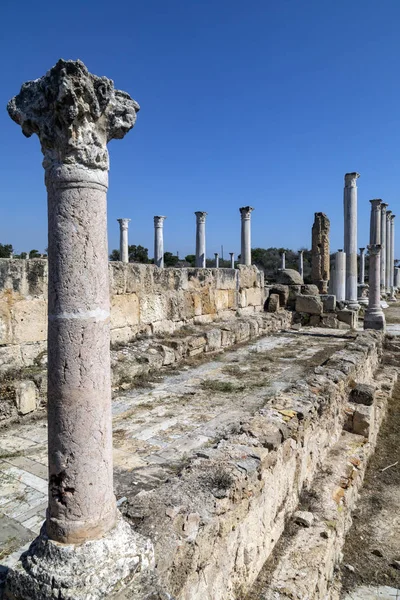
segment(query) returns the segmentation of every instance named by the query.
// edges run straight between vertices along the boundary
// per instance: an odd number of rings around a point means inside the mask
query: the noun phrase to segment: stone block
[[[261,288],[257,287],[255,288],[250,288],[245,291],[246,295],[246,306],[260,306],[262,302],[262,299],[263,291]]]
[[[217,328],[210,330],[206,332],[206,341],[207,339],[206,347],[206,351],[209,352],[215,351],[221,348],[221,341],[222,337],[221,334],[221,330]]]
[[[319,297],[319,296],[302,295],[298,295],[296,299],[296,311],[298,312],[310,314],[315,315],[321,315],[323,311],[323,305]]]
[[[279,269],[277,275],[277,283],[287,285],[300,285],[304,283],[302,277],[298,271],[291,269]]]
[[[353,416],[353,426],[352,431],[356,434],[361,435],[367,438],[369,437],[371,418],[371,407],[362,405],[357,405],[354,411]]]
[[[37,406],[37,390],[36,386],[33,381],[27,380],[26,380],[15,383],[15,392],[16,396],[15,399],[18,413],[23,415],[32,412],[36,410]]]
[[[259,270],[254,266],[238,265],[237,273],[238,279],[238,285],[239,289],[255,287],[258,281],[258,276]]]
[[[271,294],[268,299],[267,302],[266,312],[276,312],[279,310],[280,306],[280,298],[278,294]]]
[[[295,309],[296,299],[297,295],[301,294],[301,285],[290,285],[289,288],[289,294],[287,302],[287,308],[293,310]]]
[[[139,306],[139,300],[137,294],[133,293],[132,294],[114,295],[111,299],[111,329],[129,327],[139,324],[140,319]]]
[[[331,313],[329,314],[325,314],[321,315],[321,321],[320,326],[323,327],[327,328],[338,329],[338,321],[335,313]]]
[[[351,390],[349,398],[351,402],[368,406],[370,406],[373,404],[375,392],[375,387],[371,385],[365,384],[358,384]]]
[[[340,310],[336,312],[338,320],[345,323],[350,326],[351,330],[357,328],[358,324],[358,315],[356,311],[352,311],[347,309],[343,309],[345,310]]]
[[[304,295],[308,295],[315,296],[319,295],[319,291],[318,286],[317,286],[313,284],[306,284],[301,286],[301,294]]]
[[[47,301],[43,299],[33,298],[21,300],[15,303],[12,309],[13,344],[17,344],[42,341],[47,340]]]
[[[319,327],[321,324],[321,316],[319,315],[311,314],[310,317],[309,325],[312,327]]]
[[[214,298],[215,308],[217,312],[229,308],[229,290],[225,289],[218,289],[214,291]]]
[[[148,295],[140,295],[139,301],[140,319],[141,323],[148,324],[153,324],[154,322],[163,320],[168,318],[168,298],[166,295],[158,294],[150,294]]]
[[[323,304],[323,308],[324,312],[331,312],[335,311],[336,307],[336,296],[332,294],[324,294],[320,296],[321,299]]]
[[[235,341],[235,332],[231,329],[227,327],[222,329],[221,330],[221,344],[224,348],[226,346],[230,346],[234,345]]]
[[[289,288],[287,285],[279,284],[275,284],[271,286],[270,291],[270,295],[273,294],[278,294],[279,296],[280,307],[286,307],[287,305],[288,300],[289,296]]]

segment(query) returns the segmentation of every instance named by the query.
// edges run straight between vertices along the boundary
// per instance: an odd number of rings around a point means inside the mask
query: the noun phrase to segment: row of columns
[[[251,213],[254,209],[249,206],[239,208],[241,215],[241,263],[245,265],[251,265]],[[206,268],[206,240],[205,227],[207,212],[195,211],[196,219],[196,253],[195,263],[196,267],[202,268]],[[154,216],[154,262],[156,266],[164,268],[164,251],[163,228],[166,216]],[[125,263],[129,262],[128,241],[128,226],[130,219],[125,218],[117,219],[120,225],[120,260]],[[219,269],[219,254],[215,252],[215,267]],[[230,253],[231,268],[234,268],[234,253]]]

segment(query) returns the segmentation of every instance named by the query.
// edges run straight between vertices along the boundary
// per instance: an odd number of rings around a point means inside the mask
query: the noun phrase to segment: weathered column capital
[[[364,253],[365,249],[365,247],[360,247],[359,249],[361,254]]]
[[[370,202],[373,208],[376,209],[380,209],[382,205],[382,200],[380,199],[371,199]]]
[[[368,245],[368,249],[369,255],[375,256],[379,254],[381,250],[381,245],[378,245],[374,244],[372,245]]]
[[[389,206],[388,203],[386,203],[382,201],[381,206],[382,212],[386,211],[384,212],[386,212],[387,207]]]
[[[346,173],[345,176],[345,187],[357,187],[357,180],[360,176],[360,174],[356,172],[351,172],[353,173]]]
[[[391,221],[393,222],[396,216],[396,215],[392,213],[391,216]]]
[[[121,230],[126,230],[128,229],[128,225],[131,220],[130,218],[121,218],[116,220],[119,222]]]
[[[389,221],[391,220],[392,212],[391,210],[387,210],[386,213],[386,217],[388,222]]]
[[[168,217],[164,216],[154,216],[154,226],[157,228],[162,228],[164,223],[164,220]]]
[[[48,176],[51,171],[55,171],[55,179],[74,179],[76,168],[107,172],[109,167],[107,144],[111,139],[121,139],[134,126],[139,106],[127,93],[115,89],[112,79],[92,75],[81,61],[61,60],[41,78],[24,83],[19,94],[10,100],[7,107],[10,117],[21,126],[23,134],[28,137],[35,133],[39,137],[44,157],[43,164]],[[99,172],[100,185],[107,185],[103,178]]]
[[[197,221],[197,223],[205,223],[207,214],[209,213],[201,211],[196,211],[195,213]]]
[[[239,208],[239,212],[240,210],[242,220],[249,220],[251,217],[251,213],[254,209],[254,208],[250,206],[247,206]]]

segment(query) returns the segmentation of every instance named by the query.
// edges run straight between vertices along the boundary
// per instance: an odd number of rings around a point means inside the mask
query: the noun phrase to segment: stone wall
[[[208,323],[220,318],[227,319],[250,314],[262,310],[264,295],[264,276],[254,267],[241,266],[237,269],[198,269],[194,268],[176,269],[159,269],[153,265],[125,264],[117,262],[109,264],[111,305],[111,343],[125,343],[133,340],[140,334],[150,335],[161,333],[171,333],[186,324]],[[47,328],[47,261],[42,259],[24,260],[0,259],[0,372],[30,366],[39,360],[46,348]]]

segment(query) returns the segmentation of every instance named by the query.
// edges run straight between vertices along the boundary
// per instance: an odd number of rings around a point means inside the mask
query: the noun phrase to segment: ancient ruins
[[[371,559],[384,587],[400,586],[400,524],[386,516],[385,527],[367,501],[371,482],[394,476],[398,462],[385,447],[397,426],[399,387],[399,268],[395,256],[394,216],[382,199],[370,200],[370,232],[357,232],[357,172],[345,173],[343,249],[330,254],[330,221],[326,213],[315,213],[312,228],[311,275],[306,277],[307,251],[276,250],[277,263],[273,277],[252,260],[251,206],[240,207],[240,258],[230,252],[229,268],[223,268],[223,253],[215,252],[211,264],[206,251],[206,211],[196,211],[195,266],[166,267],[164,260],[164,216],[154,215],[154,264],[131,263],[128,229],[130,218],[120,218],[119,260],[108,260],[106,211],[109,166],[107,142],[124,137],[135,125],[140,105],[127,93],[116,89],[111,79],[92,75],[81,61],[60,61],[41,78],[26,83],[8,105],[9,114],[27,138],[36,133],[41,145],[48,198],[48,258],[0,258],[0,524],[0,596],[6,600],[273,600],[350,600],[353,589],[367,580],[363,570]],[[396,486],[385,513],[392,518],[399,492]],[[357,506],[366,508],[351,525]],[[384,558],[390,575],[376,562]]]

